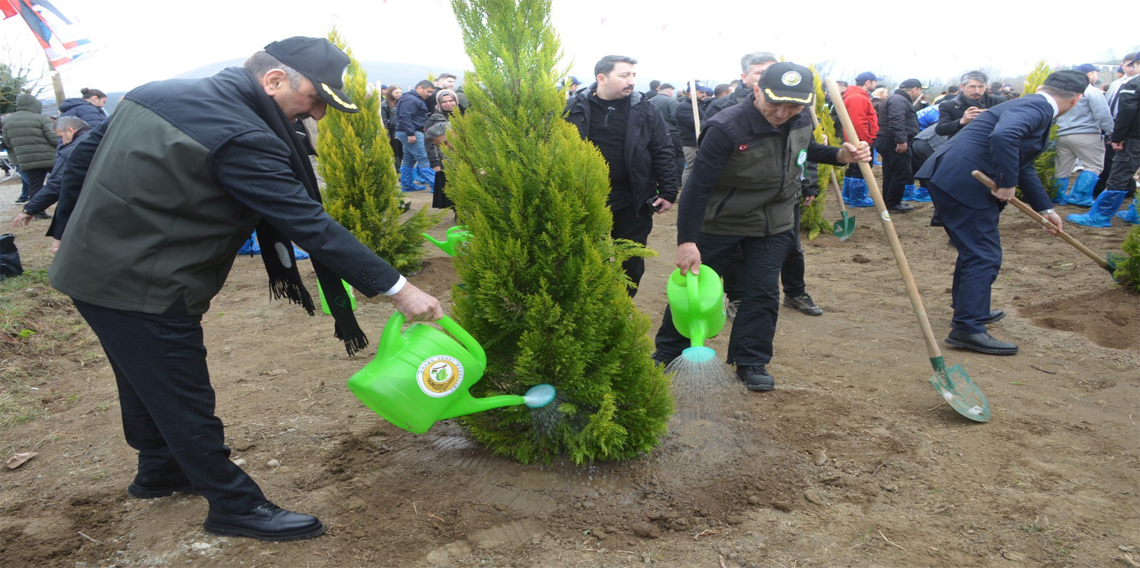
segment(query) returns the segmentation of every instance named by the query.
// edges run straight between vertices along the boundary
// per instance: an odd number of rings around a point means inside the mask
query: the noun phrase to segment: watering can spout
[[[516,406],[525,404],[525,397],[518,395],[506,395],[477,398],[468,395],[457,400],[454,405],[448,409],[440,416],[440,420],[471,414],[508,406]]]
[[[442,248],[446,241],[441,241],[433,237],[427,233],[422,233],[422,236],[427,240],[433,244]]]

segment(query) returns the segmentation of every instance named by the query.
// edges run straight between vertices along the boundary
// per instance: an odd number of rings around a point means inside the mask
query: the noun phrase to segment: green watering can
[[[531,388],[524,396],[510,395],[475,398],[468,391],[483,375],[486,365],[486,354],[475,339],[450,318],[445,316],[437,323],[452,336],[430,325],[416,323],[401,332],[405,317],[397,311],[389,319],[381,337],[376,357],[348,380],[348,387],[361,402],[390,423],[416,434],[423,434],[437,421],[508,406],[526,405],[532,408],[544,407],[554,399],[555,389],[551,385],[541,384]]]
[[[342,280],[343,285],[347,295],[351,310],[356,311],[357,303],[351,287],[348,283]],[[332,315],[324,293],[318,280],[317,284],[323,313],[327,315]]]
[[[471,233],[463,226],[455,226],[447,230],[446,235],[446,240],[442,241],[438,240],[426,233],[422,233],[423,237],[428,241],[436,245],[451,257],[455,257],[457,253],[457,247],[471,237]]]
[[[670,276],[667,285],[667,297],[674,325],[680,334],[690,339],[691,347],[683,351],[682,356],[692,362],[703,362],[715,358],[715,350],[703,346],[704,341],[715,336],[724,328],[726,321],[722,282],[718,274],[708,266],[700,265],[699,274],[688,273],[682,276],[681,270],[676,268]]]

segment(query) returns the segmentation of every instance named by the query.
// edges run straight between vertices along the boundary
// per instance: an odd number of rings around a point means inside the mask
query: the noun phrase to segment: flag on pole
[[[3,19],[19,16],[23,19],[39,42],[56,70],[94,51],[96,47],[85,35],[77,19],[68,15],[62,4],[63,0],[0,0],[0,11],[3,15]]]

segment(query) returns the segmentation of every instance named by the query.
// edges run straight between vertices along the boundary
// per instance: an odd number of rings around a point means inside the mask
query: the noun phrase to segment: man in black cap
[[[1086,76],[1078,71],[1066,70],[1051,73],[1037,93],[1006,102],[977,115],[945,145],[929,158],[916,175],[928,189],[947,232],[958,253],[952,284],[953,318],[951,332],[944,342],[948,345],[988,354],[1011,355],[1018,353],[1018,346],[997,339],[988,334],[986,326],[1004,318],[1004,311],[991,309],[991,286],[1000,271],[1002,254],[998,225],[1001,204],[1010,201],[1019,186],[1024,201],[1051,223],[1050,232],[1061,231],[1062,221],[1056,213],[1035,169],[1034,160],[1047,147],[1051,122],[1076,106],[1088,84]],[[972,170],[979,170],[994,180],[999,189],[994,192],[972,177]]]
[[[917,114],[913,104],[922,94],[922,83],[916,79],[906,79],[886,100],[882,111],[878,116],[878,132],[875,142],[875,148],[882,157],[883,189],[883,198],[888,211],[902,213],[906,213],[915,210],[912,206],[902,203],[905,186],[913,183],[912,152],[913,140],[921,130],[918,124]]]
[[[360,110],[342,90],[342,76],[350,58],[325,39],[295,37],[269,44],[238,68],[228,68],[207,79],[151,82],[128,93],[113,115],[74,148],[63,174],[57,224],[62,243],[49,272],[52,285],[74,299],[76,307],[100,339],[116,378],[126,442],[138,451],[138,471],[127,492],[134,498],[151,499],[178,492],[200,494],[210,503],[204,527],[211,534],[277,541],[311,538],[326,530],[317,518],[277,507],[230,457],[208,373],[201,318],[226,279],[238,249],[256,227],[272,296],[302,304],[312,316],[315,303],[301,280],[290,240],[307,250],[335,321],[335,333],[351,355],[368,344],[352,313],[342,280],[367,296],[385,294],[410,321],[442,318],[439,302],[413,285],[324,213],[311,165],[290,122],[302,117],[323,118],[328,106],[347,113]]]
[[[779,305],[780,269],[794,244],[795,207],[799,199],[804,168],[808,161],[836,165],[870,160],[870,150],[865,141],[858,146],[847,143],[840,149],[815,143],[812,122],[804,107],[814,102],[813,75],[808,68],[792,63],[773,63],[752,87],[753,93],[741,104],[725,109],[707,122],[690,179],[679,204],[677,265],[683,273],[697,273],[702,262],[720,273],[727,267],[737,246],[744,252],[745,290],[733,327],[727,357],[728,363],[737,365],[736,375],[750,391],[771,391],[775,382],[766,367],[773,355],[772,347]],[[689,344],[676,330],[667,307],[656,341],[655,360],[668,364]]]

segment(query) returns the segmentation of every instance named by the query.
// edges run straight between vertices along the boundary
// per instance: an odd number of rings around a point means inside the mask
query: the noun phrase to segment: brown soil
[[[129,499],[124,491],[134,472],[134,453],[123,441],[112,372],[83,325],[68,342],[48,346],[48,334],[35,335],[19,348],[0,341],[1,370],[22,369],[34,391],[14,393],[44,415],[0,432],[0,458],[33,450],[39,455],[16,470],[0,472],[0,565],[7,566],[604,566],[1072,566],[1077,567],[1136,566],[1140,558],[1140,297],[1125,294],[1095,265],[1012,210],[1002,217],[1005,265],[994,287],[994,306],[1011,314],[991,331],[1022,346],[1015,358],[946,350],[947,362],[962,365],[988,396],[995,417],[988,425],[969,422],[944,405],[926,381],[934,373],[876,214],[859,208],[857,233],[845,243],[825,234],[806,244],[809,291],[827,313],[814,319],[783,308],[776,338],[776,392],[758,395],[728,384],[712,398],[702,419],[677,417],[659,448],[641,459],[624,463],[523,465],[489,454],[447,421],[417,437],[385,423],[360,404],[343,384],[368,358],[347,358],[328,317],[309,318],[297,307],[269,300],[261,260],[240,258],[204,322],[213,379],[230,446],[270,497],[283,506],[321,516],[330,531],[316,540],[278,544],[206,535],[200,525],[208,507],[203,499],[184,495],[149,501]],[[939,341],[948,329],[950,280],[955,254],[942,231],[928,226],[928,205],[894,219]],[[664,306],[664,281],[672,266],[675,214],[660,215],[650,245],[662,254],[650,260],[637,304],[657,324]],[[429,265],[411,281],[444,298],[456,277],[449,258],[433,248]],[[15,232],[28,268],[44,268],[50,260],[41,222]],[[1095,251],[1118,249],[1127,231],[1068,227]],[[384,300],[365,300],[357,310],[374,343],[392,308]],[[71,307],[55,295],[50,309],[79,323]],[[724,334],[710,343],[722,354],[728,340]]]

